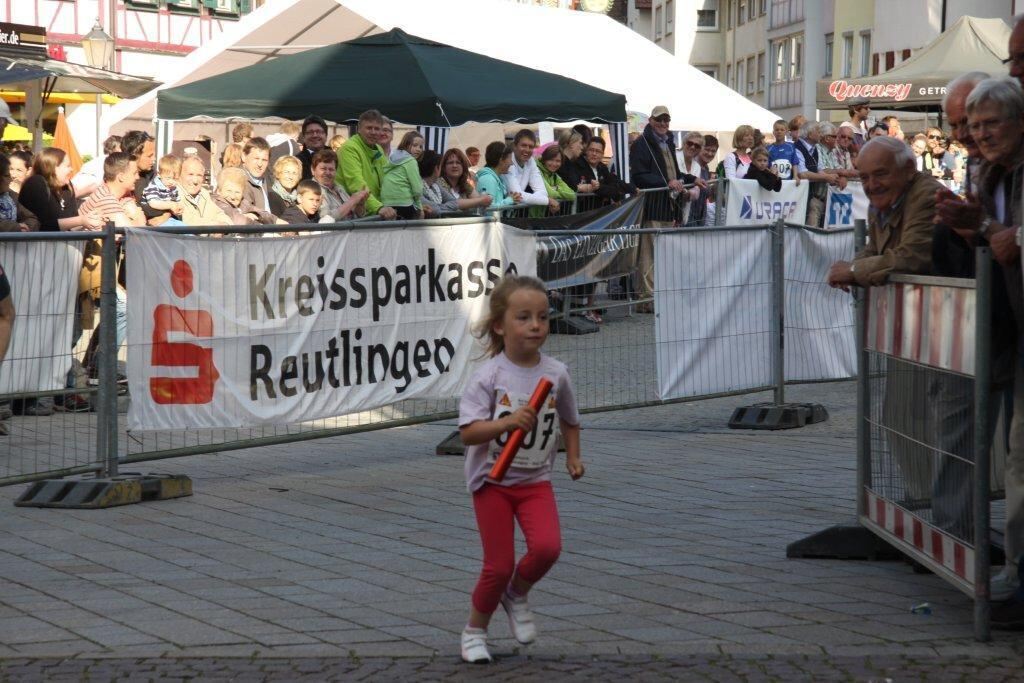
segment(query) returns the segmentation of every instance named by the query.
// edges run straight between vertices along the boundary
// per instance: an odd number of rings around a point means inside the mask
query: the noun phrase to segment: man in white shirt
[[[509,194],[520,193],[522,197],[522,202],[531,205],[555,205],[551,208],[557,211],[559,206],[557,200],[549,199],[546,188],[533,155],[533,151],[537,143],[536,135],[530,129],[522,129],[516,135],[513,142],[514,151],[513,162],[504,178]]]

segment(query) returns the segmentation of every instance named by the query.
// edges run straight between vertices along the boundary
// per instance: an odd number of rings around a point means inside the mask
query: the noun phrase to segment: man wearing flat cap
[[[694,183],[705,189],[707,184],[701,179],[681,171],[676,157],[675,142],[670,127],[671,117],[668,108],[659,104],[652,110],[648,123],[641,136],[632,143],[629,157],[631,181],[639,188],[666,188],[665,192],[658,192],[648,196],[645,203],[645,227],[657,228],[674,226],[682,215],[675,198],[685,201],[688,197],[683,184]],[[641,239],[638,268],[639,274],[638,290],[642,298],[653,296],[653,240],[651,235],[642,235]],[[653,312],[649,305],[643,304],[637,309],[643,312]]]
[[[864,97],[851,99],[848,104],[848,111],[850,115],[850,122],[854,128],[854,142],[858,149],[865,143],[868,138],[868,117],[870,113],[870,103],[869,99]]]

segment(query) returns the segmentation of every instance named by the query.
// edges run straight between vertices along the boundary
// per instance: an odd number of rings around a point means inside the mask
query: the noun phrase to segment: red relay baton
[[[502,481],[517,453],[521,446],[526,434],[523,429],[517,428],[512,433],[495,463],[490,470],[489,477],[495,481]],[[553,383],[548,378],[541,378],[529,400],[528,405],[539,412],[553,387]]]

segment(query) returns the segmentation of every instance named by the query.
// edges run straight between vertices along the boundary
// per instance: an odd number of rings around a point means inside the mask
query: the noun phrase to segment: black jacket
[[[317,214],[310,216],[306,214],[296,205],[292,205],[285,208],[279,217],[287,222],[288,224],[295,225],[318,223],[321,217]]]
[[[672,166],[667,169],[664,156],[661,152],[658,139],[652,127],[649,123],[640,137],[636,139],[630,149],[630,175],[637,188],[665,188],[670,180],[678,179],[686,183],[692,183],[696,178],[691,175],[682,173],[678,167],[674,148],[670,150],[669,158]],[[659,192],[649,197],[645,207],[645,218],[649,220],[662,221],[674,221],[681,217],[679,201],[684,201],[689,197],[684,193],[672,198],[669,193]]]
[[[782,186],[782,180],[775,174],[768,170],[761,171],[751,164],[746,173],[743,179],[753,179],[757,181],[762,188],[771,191],[780,191]]]
[[[578,201],[578,210],[587,210],[617,202],[622,201],[627,194],[632,195],[636,194],[637,190],[636,186],[631,183],[624,182],[603,163],[599,163],[595,171],[581,156],[577,162],[581,179],[587,182],[597,179],[600,185],[593,197],[581,197]]]

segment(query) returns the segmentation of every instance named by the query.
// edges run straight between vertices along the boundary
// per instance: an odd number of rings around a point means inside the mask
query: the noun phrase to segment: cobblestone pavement
[[[0,680],[202,679],[207,680],[453,679],[728,680],[1007,680],[1024,678],[1020,635],[995,632],[992,644],[972,640],[971,602],[936,576],[915,574],[906,563],[789,560],[785,545],[833,524],[851,521],[854,512],[853,385],[840,383],[791,387],[790,400],[823,402],[833,417],[825,423],[778,433],[731,431],[724,427],[732,408],[767,397],[734,398],[586,416],[582,441],[588,476],[574,483],[562,471],[554,478],[563,526],[563,558],[530,595],[542,637],[521,655],[501,619],[490,629],[498,665],[471,668],[457,663],[458,639],[479,565],[479,544],[458,458],[431,455],[452,425],[435,424],[162,462],[146,469],[188,474],[194,479],[194,497],[97,511],[18,508],[11,505],[21,486],[0,491]],[[910,606],[929,601],[932,614],[911,614]]]
[[[510,656],[490,665],[466,665],[452,658],[418,658],[270,659],[266,658],[156,659],[112,659],[16,660],[0,661],[0,680],[24,680],[69,681],[92,680],[227,681],[484,681],[575,680],[598,681],[713,681],[717,683],[756,681],[907,681],[911,680],[979,682],[1021,681],[1022,660],[1010,658],[974,659],[885,656],[872,658],[793,656],[695,656],[673,658],[629,657],[624,656],[557,658]]]

